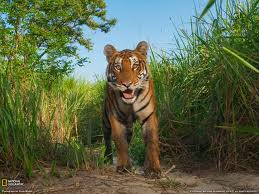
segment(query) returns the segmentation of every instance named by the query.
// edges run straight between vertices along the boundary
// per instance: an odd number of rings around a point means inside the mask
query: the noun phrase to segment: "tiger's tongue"
[[[128,90],[126,90],[123,92],[122,93],[124,98],[126,99],[130,99],[134,97],[134,91],[132,90],[126,89]]]

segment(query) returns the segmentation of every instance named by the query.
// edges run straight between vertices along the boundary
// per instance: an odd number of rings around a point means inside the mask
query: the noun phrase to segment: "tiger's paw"
[[[159,168],[153,168],[147,167],[149,168],[145,168],[144,171],[144,175],[146,178],[155,179],[160,179],[162,177],[161,174],[161,169]]]

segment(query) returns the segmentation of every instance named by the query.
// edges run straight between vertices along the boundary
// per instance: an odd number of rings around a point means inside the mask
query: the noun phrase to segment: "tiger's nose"
[[[130,81],[124,81],[126,82],[122,82],[122,86],[123,84],[126,88],[130,88],[128,87],[133,83]]]

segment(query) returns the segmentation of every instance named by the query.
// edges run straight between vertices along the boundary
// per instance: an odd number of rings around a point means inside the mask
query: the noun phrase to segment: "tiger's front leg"
[[[145,121],[142,126],[143,130],[143,134],[144,142],[146,146],[146,155],[144,167],[144,171],[146,175],[147,176],[153,178],[159,178],[161,174],[160,163],[159,157],[160,153],[159,148],[158,126],[158,122],[155,113],[151,113],[151,114]]]
[[[112,137],[116,147],[117,153],[117,166],[116,168],[117,172],[127,172],[131,170],[131,164],[130,159],[128,155],[128,145],[126,131],[126,126],[120,122],[113,116],[111,114],[110,119],[110,120],[112,131]]]

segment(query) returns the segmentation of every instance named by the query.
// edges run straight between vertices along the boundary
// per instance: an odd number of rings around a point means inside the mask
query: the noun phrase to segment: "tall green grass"
[[[153,75],[155,82],[160,119],[161,135],[161,140],[167,154],[176,157],[213,161],[219,169],[227,169],[246,168],[250,162],[255,167],[259,157],[258,149],[259,145],[258,137],[259,133],[259,76],[258,72],[259,64],[259,15],[258,0],[241,2],[232,0],[226,0],[224,5],[215,3],[215,13],[204,19],[191,19],[191,32],[181,29],[177,31],[176,39],[177,47],[169,56],[153,56],[151,60]]]
[[[38,153],[34,151],[37,146],[37,141],[40,135],[38,126],[37,119],[40,113],[40,108],[42,93],[41,89],[36,86],[35,80],[32,80],[30,84],[27,88],[23,88],[21,83],[16,79],[12,82],[9,81],[8,77],[1,73],[0,80],[0,143],[0,151],[1,161],[4,161],[8,168],[10,166],[15,168],[20,166],[26,171],[27,175],[31,176],[33,167],[37,154]]]
[[[1,72],[0,79],[0,158],[1,166],[14,169],[23,169],[27,176],[32,176],[33,169],[38,166],[39,161],[58,161],[56,163],[78,168],[82,166],[88,167],[90,161],[85,145],[91,144],[91,137],[96,136],[101,134],[101,127],[94,128],[95,122],[99,124],[101,107],[99,96],[103,94],[94,88],[98,88],[98,86],[82,81],[71,78],[60,79],[53,83],[50,88],[46,88],[37,74],[33,75],[28,79],[23,79],[20,77],[10,78],[7,73]],[[99,84],[101,89],[104,84]],[[99,113],[95,111],[98,108]]]

